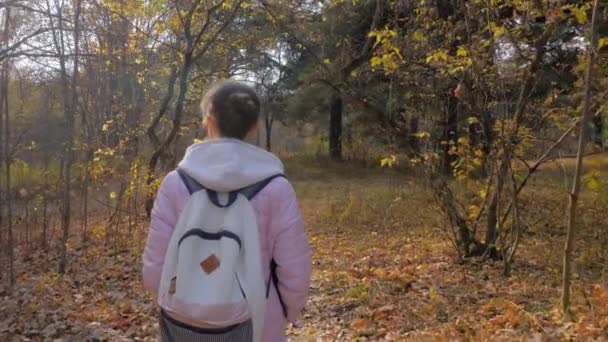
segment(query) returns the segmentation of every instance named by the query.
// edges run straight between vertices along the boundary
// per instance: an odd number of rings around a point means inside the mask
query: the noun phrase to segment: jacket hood
[[[284,167],[281,161],[274,155],[256,146],[237,139],[222,138],[208,140],[189,146],[182,161],[178,164],[178,168],[183,170],[198,182],[207,188],[218,191],[225,192],[237,190],[261,181],[274,175],[284,173]]]

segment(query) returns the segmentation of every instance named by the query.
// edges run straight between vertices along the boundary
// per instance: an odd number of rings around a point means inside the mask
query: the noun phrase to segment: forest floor
[[[502,263],[460,262],[445,235],[442,215],[420,178],[387,170],[373,170],[345,165],[326,164],[319,166],[304,160],[288,161],[288,171],[296,187],[314,251],[314,272],[310,298],[301,326],[288,331],[291,341],[351,341],[355,340],[420,341],[608,340],[608,277],[606,243],[608,232],[605,213],[608,205],[591,194],[581,197],[582,227],[577,239],[574,268],[573,305],[575,322],[566,322],[559,312],[566,184],[549,170],[535,178],[522,196],[524,218],[528,226],[510,277],[502,276]],[[101,238],[83,249],[75,242],[70,245],[70,266],[66,276],[56,274],[57,254],[41,250],[20,253],[16,267],[18,285],[13,294],[0,287],[0,341],[155,341],[158,325],[151,311],[151,299],[141,285],[140,259],[146,232],[142,229],[120,239],[119,246],[106,246]]]

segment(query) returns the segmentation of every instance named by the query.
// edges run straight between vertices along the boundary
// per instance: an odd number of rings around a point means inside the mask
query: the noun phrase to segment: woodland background
[[[262,98],[264,115],[257,144],[281,156],[296,187],[314,251],[315,269],[310,301],[300,327],[289,331],[292,340],[608,340],[608,155],[608,2],[602,0],[87,0],[0,0],[0,341],[156,340],[157,324],[140,279],[140,257],[146,234],[148,211],[163,175],[174,167],[188,145],[205,137],[198,105],[203,94],[216,80],[232,78],[252,83]]]

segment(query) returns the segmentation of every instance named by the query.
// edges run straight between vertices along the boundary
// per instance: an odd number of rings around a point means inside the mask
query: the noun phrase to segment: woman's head
[[[250,132],[256,128],[260,114],[260,102],[258,96],[252,88],[242,83],[228,80],[220,82],[211,88],[205,95],[201,103],[201,107],[205,121],[208,127],[210,136],[214,135],[228,138],[245,139]]]

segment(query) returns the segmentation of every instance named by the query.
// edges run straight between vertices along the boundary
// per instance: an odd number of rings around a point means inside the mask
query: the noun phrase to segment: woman
[[[283,165],[276,156],[246,142],[257,133],[260,111],[260,101],[252,88],[234,81],[223,81],[212,88],[204,97],[201,104],[205,124],[208,132],[206,140],[189,147],[178,167],[206,188],[222,192],[234,191],[258,182],[273,175],[283,173]],[[257,217],[262,265],[269,265],[276,261],[276,286],[270,286],[263,325],[261,342],[286,341],[285,329],[288,322],[296,323],[307,298],[311,272],[311,252],[293,187],[285,177],[276,177],[250,201]],[[152,211],[149,232],[143,256],[143,271],[144,285],[156,298],[168,244],[181,212],[190,195],[186,186],[176,171],[171,171],[160,185]],[[160,319],[162,341],[251,341],[251,320],[228,321],[220,326],[165,314]],[[264,267],[264,279],[271,277],[270,267]]]

